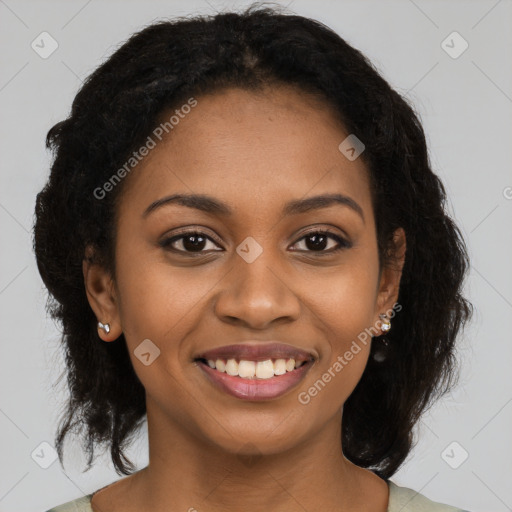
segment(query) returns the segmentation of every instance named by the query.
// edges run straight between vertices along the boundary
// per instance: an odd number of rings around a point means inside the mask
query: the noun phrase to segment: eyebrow
[[[213,197],[202,194],[176,194],[164,197],[153,202],[146,208],[142,215],[144,218],[156,210],[166,205],[175,204],[195,209],[211,214],[221,216],[229,216],[233,214],[233,210],[225,203]],[[342,194],[324,194],[304,199],[293,200],[285,204],[282,210],[282,214],[286,216],[299,214],[318,209],[327,208],[336,205],[340,205],[348,207],[357,213],[365,223],[364,213],[360,205],[354,199]]]

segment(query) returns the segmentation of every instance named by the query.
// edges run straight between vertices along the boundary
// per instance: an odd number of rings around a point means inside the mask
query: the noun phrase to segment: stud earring
[[[381,320],[383,320],[382,324],[381,329],[383,332],[383,333],[387,333],[391,328],[391,324],[386,314],[380,314],[379,316]]]
[[[110,325],[108,323],[104,324],[100,322],[98,322],[98,328],[103,329],[106,334],[107,332],[107,335],[110,331]]]

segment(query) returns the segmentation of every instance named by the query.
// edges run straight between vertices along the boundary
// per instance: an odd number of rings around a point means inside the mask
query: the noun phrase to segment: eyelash
[[[321,256],[336,253],[344,249],[351,248],[352,244],[343,238],[328,229],[317,229],[306,233],[298,240],[294,244],[296,244],[309,236],[318,234],[323,235],[328,235],[328,237],[335,240],[339,244],[337,248],[324,251],[300,250],[296,252],[304,252],[315,253]],[[169,246],[173,243],[189,236],[200,236],[217,244],[217,242],[202,232],[194,230],[182,232],[178,235],[163,240],[158,244],[165,249],[173,252],[186,254],[194,257],[202,255],[207,251],[198,251],[196,252],[176,249]],[[221,251],[213,251],[217,253]]]

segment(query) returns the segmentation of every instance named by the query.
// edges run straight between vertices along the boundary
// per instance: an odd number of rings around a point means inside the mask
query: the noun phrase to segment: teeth
[[[221,372],[225,372],[226,370],[226,365],[224,361],[220,359],[217,359],[214,363],[214,368]]]
[[[271,359],[265,361],[261,361],[256,364],[256,377],[260,379],[268,379],[274,376],[274,367],[273,363]]]
[[[206,361],[209,367],[218,371],[226,373],[231,376],[238,376],[242,378],[251,379],[257,378],[260,379],[268,379],[278,375],[282,375],[302,366],[303,361],[296,362],[294,358],[282,359],[259,361],[240,360],[238,363],[236,359],[231,358],[226,361],[222,359],[212,360]]]
[[[284,359],[277,359],[274,363],[274,375],[281,375],[286,373],[286,360]]]
[[[233,376],[237,376],[238,374],[239,365],[235,359],[229,359],[226,364],[225,370],[227,374]]]
[[[256,369],[256,365],[254,361],[241,360],[238,365],[238,375],[243,378],[253,378],[255,375]]]

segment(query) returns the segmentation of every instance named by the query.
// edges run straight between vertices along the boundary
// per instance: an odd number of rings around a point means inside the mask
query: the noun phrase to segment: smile
[[[248,400],[266,400],[280,397],[296,386],[303,379],[314,362],[310,360],[302,361],[291,358],[268,359],[261,361],[241,360],[220,358],[215,360],[201,358],[196,360],[200,369],[216,388],[238,398]]]

